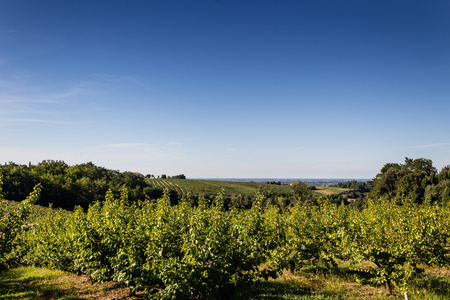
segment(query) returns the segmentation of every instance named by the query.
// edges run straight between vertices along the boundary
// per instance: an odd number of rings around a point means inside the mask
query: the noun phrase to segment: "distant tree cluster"
[[[371,188],[372,190],[372,185],[370,182],[366,182],[353,180],[351,181],[342,182],[337,184],[336,183],[336,187],[350,189],[354,191],[357,191],[361,193],[365,193],[370,192]]]
[[[21,165],[11,162],[0,166],[0,171],[3,176],[3,192],[6,199],[18,201],[23,200],[32,191],[34,186],[40,183],[42,186],[41,196],[37,203],[46,206],[51,203],[56,207],[72,209],[76,204],[86,208],[92,202],[104,200],[107,191],[111,190],[113,194],[119,196],[121,187],[126,187],[129,192],[129,197],[130,201],[143,200],[147,198],[152,199],[157,199],[163,195],[163,188],[154,187],[146,182],[144,176],[140,174],[129,172],[121,172],[96,166],[91,162],[69,166],[63,161],[49,160],[45,160],[35,165]]]
[[[264,183],[268,184],[279,185],[281,185],[281,182],[279,181],[267,181]]]
[[[367,199],[368,194],[372,190],[373,186],[372,181],[366,182],[353,180],[339,183],[333,186],[340,188],[350,189],[349,190],[338,194],[332,195],[328,195],[327,198],[330,202],[338,204],[341,203],[348,204],[360,209]]]
[[[314,195],[312,191],[316,189],[316,187],[308,184],[306,183],[299,182],[295,182],[292,186],[294,191],[294,193],[302,203],[309,204],[313,204],[317,202],[318,197]]]
[[[404,164],[392,163],[386,163],[373,181],[373,188],[370,194],[370,198],[386,198],[401,203],[405,201],[410,201],[414,203],[422,203],[425,201],[431,203],[436,203],[444,205],[450,205],[450,166],[446,166],[438,173],[431,160],[422,158],[417,159],[405,158]]]

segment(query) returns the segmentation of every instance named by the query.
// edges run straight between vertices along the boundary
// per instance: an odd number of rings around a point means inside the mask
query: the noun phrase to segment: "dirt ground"
[[[90,277],[87,275],[82,275],[78,276],[73,274],[68,274],[60,277],[48,280],[48,284],[55,284],[59,286],[69,294],[73,294],[82,299],[109,300],[132,300],[143,299],[145,294],[144,292],[139,292],[132,296],[130,289],[112,282],[101,283],[99,282],[92,283]]]

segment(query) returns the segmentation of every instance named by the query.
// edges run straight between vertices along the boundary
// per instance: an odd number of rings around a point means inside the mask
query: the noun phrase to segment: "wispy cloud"
[[[55,104],[59,103],[59,102],[56,97],[49,95],[51,96],[41,96],[37,95],[33,97],[32,96],[14,95],[4,94],[0,94],[0,104],[4,105],[13,104],[21,104],[25,103],[32,104]]]
[[[54,86],[50,83],[46,85],[29,84],[33,77],[33,75],[19,77],[0,78],[0,126],[4,127],[12,124],[23,123],[70,125],[76,125],[101,122],[101,118],[104,114],[99,117],[98,112],[114,112],[115,108],[111,103],[111,98],[116,99],[124,87],[128,88],[133,85],[139,89],[148,91],[149,85],[141,80],[132,76],[119,76],[104,74],[92,76],[85,80],[80,80],[73,82],[63,82]]]
[[[6,123],[40,123],[44,124],[65,125],[82,125],[90,123],[88,122],[66,121],[51,120],[45,119],[39,119],[19,118],[7,118],[3,120],[3,124]]]
[[[6,80],[0,80],[0,126],[6,126],[19,123],[33,123],[63,125],[80,125],[90,123],[89,121],[81,120],[79,116],[91,113],[86,106],[85,98],[93,93],[87,84],[75,84],[63,90],[49,91],[49,87],[37,86],[30,86],[23,82],[12,79]],[[79,101],[84,101],[82,105],[78,105]]]
[[[84,89],[77,87],[72,87],[74,88],[70,88],[69,90],[65,92],[57,93],[51,96],[55,99],[62,99],[74,97],[82,95],[87,93],[88,91]]]
[[[106,149],[104,148],[116,149],[135,148],[139,148],[151,146],[147,143],[117,143],[115,144],[108,144],[95,146],[92,148],[101,148]]]
[[[427,148],[435,148],[444,146],[449,145],[450,145],[450,143],[446,142],[448,143],[436,143],[430,144],[418,145],[407,147],[410,148],[416,149]]]

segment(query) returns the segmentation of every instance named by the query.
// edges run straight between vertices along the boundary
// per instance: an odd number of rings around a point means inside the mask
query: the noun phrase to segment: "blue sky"
[[[220,1],[82,1],[12,1],[0,0],[0,162],[36,163],[46,159],[63,160],[69,164],[89,162],[119,171],[138,171],[144,174],[184,174],[188,177],[373,178],[386,162],[403,162],[405,157],[432,159],[438,170],[450,162],[450,3],[446,1]]]

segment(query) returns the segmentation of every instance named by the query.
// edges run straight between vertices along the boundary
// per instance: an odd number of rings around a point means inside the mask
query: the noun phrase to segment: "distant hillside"
[[[206,196],[216,196],[223,188],[224,192],[224,196],[229,197],[240,195],[244,197],[252,197],[256,196],[258,192],[273,191],[287,194],[292,193],[292,188],[288,185],[277,185],[252,182],[239,182],[227,181],[207,180],[185,179],[174,179],[171,178],[167,179],[146,179],[146,183],[156,188],[167,188],[182,194],[183,197],[189,192],[193,195],[198,195],[202,194]]]

